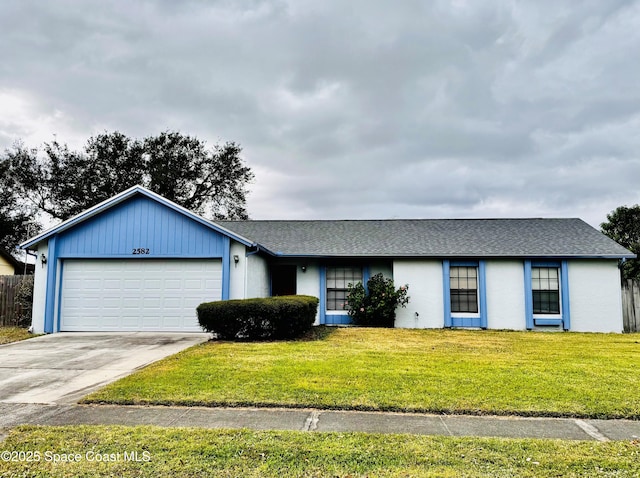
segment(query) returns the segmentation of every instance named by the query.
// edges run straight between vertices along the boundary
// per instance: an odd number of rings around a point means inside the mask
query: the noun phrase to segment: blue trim
[[[479,271],[479,298],[480,320],[480,328],[486,329],[488,325],[487,307],[486,292],[486,264],[484,260],[480,260],[478,265]]]
[[[348,325],[352,323],[351,317],[347,314],[327,314],[325,317],[325,325]]]
[[[450,266],[467,267],[478,267],[478,261],[463,261],[454,260],[450,261]]]
[[[481,317],[452,317],[452,327],[468,327],[487,328],[483,327]]]
[[[56,296],[57,296],[57,303],[54,326],[55,332],[60,332],[61,328],[61,324],[62,298],[62,292],[65,263],[65,260],[59,260],[59,276],[58,281],[59,285]]]
[[[524,289],[525,305],[525,315],[526,329],[531,330],[534,328],[533,311],[532,283],[532,265],[531,260],[524,260]]]
[[[369,266],[363,266],[362,269],[363,280],[362,281],[366,292],[368,293],[368,282],[370,278],[370,275]]]
[[[222,283],[221,300],[228,300],[230,292],[230,271],[231,267],[230,260],[231,262],[230,251],[230,238],[226,236],[223,236],[223,246],[222,269]]]
[[[451,314],[450,291],[450,264],[449,260],[443,260],[443,295],[444,317],[444,327],[452,327],[453,325]]]
[[[556,318],[551,318],[547,319],[543,318],[537,318],[533,319],[536,326],[558,326],[563,324],[563,320],[560,318],[554,319]]]
[[[320,317],[318,322],[322,325],[347,325],[352,323],[352,319],[347,313],[333,314],[328,314],[326,307],[326,291],[327,287],[326,280],[326,273],[327,267],[338,267],[340,266],[328,265],[330,266],[322,265],[320,267],[320,286],[319,297],[320,307],[319,311]],[[369,265],[361,265],[363,286],[367,289],[367,282],[370,277]],[[353,267],[358,266],[355,263]]]
[[[58,265],[57,248],[57,236],[53,236],[48,242],[48,247],[46,291],[45,300],[44,333],[54,333],[55,304],[56,300],[57,269]]]
[[[151,254],[147,255],[139,254],[141,255],[125,254],[95,254],[85,253],[81,254],[73,253],[58,254],[58,258],[63,259],[124,259],[147,260],[170,259],[222,259],[223,253],[217,254],[196,255],[194,254],[181,254],[153,255]]]
[[[534,261],[530,261],[533,267],[547,267],[552,268],[557,267],[558,269],[561,265],[560,261],[554,261],[536,260],[532,260]]]
[[[568,260],[556,261],[538,261],[524,260],[525,311],[526,329],[531,330],[535,326],[546,325],[548,326],[553,325],[562,326],[563,330],[570,330],[571,323],[570,316],[570,300],[569,293],[568,264]],[[534,317],[533,308],[532,271],[532,267],[551,267],[560,269],[560,317]]]
[[[320,308],[319,312],[320,314],[319,321],[321,325],[326,324],[326,266],[321,265],[319,269],[320,269],[320,278],[319,283],[320,287],[319,296],[319,302]]]
[[[568,269],[568,261],[563,260],[561,266],[561,292],[562,306],[563,328],[565,330],[569,330],[571,325],[570,314],[570,297],[569,292]]]
[[[444,321],[445,327],[479,327],[485,329],[488,327],[488,318],[486,292],[486,263],[484,260],[476,261],[455,261],[443,260],[443,295]],[[479,317],[473,317],[453,316],[451,310],[450,283],[450,269],[452,266],[469,267],[478,267],[478,283]]]

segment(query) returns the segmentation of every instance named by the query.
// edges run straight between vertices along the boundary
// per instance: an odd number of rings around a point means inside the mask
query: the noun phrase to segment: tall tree
[[[204,142],[192,137],[175,132],[163,132],[157,136],[149,137],[144,140],[144,149],[147,157],[148,187],[155,192],[191,210],[205,215],[213,219],[247,219],[246,202],[246,184],[252,180],[254,176],[250,169],[245,165],[240,157],[241,149],[236,143],[228,142],[221,146],[217,145],[208,151]]]
[[[132,139],[117,131],[116,131],[111,133],[104,133],[90,138],[85,147],[85,153],[91,166],[91,176],[93,180],[92,191],[99,203],[111,197],[116,193],[138,184],[143,185],[145,181],[146,164],[144,157],[144,149],[141,141]]]
[[[601,230],[606,235],[639,256],[640,254],[640,205],[635,205],[631,207],[623,206],[619,207],[606,216],[608,221],[601,224]],[[640,279],[640,261],[636,259],[626,261],[622,267],[622,274],[624,279]]]
[[[71,151],[66,144],[62,144],[55,140],[50,143],[44,143],[42,155],[35,149],[29,149],[18,143],[10,150],[6,150],[6,157],[11,165],[11,174],[21,197],[30,202],[41,212],[45,213],[55,219],[64,220],[100,202],[129,187],[143,182],[144,162],[141,142],[131,140],[119,132],[115,132],[90,138],[82,152]]]
[[[56,140],[45,144],[41,153],[18,144],[6,152],[6,158],[11,165],[10,173],[17,186],[18,194],[35,205],[41,211],[56,219],[64,220],[136,184],[140,184],[189,209],[215,219],[229,218],[246,219],[246,186],[253,178],[253,174],[240,157],[241,148],[234,142],[208,149],[203,141],[177,132],[166,132],[140,140],[132,139],[117,131],[103,134],[90,138],[82,151],[73,151]]]
[[[4,158],[0,158],[0,247],[11,253],[15,253],[17,245],[26,239],[29,234],[35,234],[39,229],[37,225],[33,224],[31,219],[32,215],[27,206],[19,200],[13,181],[10,174],[10,162]]]

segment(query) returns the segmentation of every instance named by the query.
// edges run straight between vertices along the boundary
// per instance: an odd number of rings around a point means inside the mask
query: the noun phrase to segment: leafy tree
[[[118,132],[90,137],[83,152],[73,151],[56,140],[44,144],[42,156],[37,149],[29,149],[18,143],[10,150],[6,150],[6,157],[10,165],[11,176],[20,197],[34,205],[40,213],[44,213],[55,219],[64,220],[136,184],[142,184],[143,170],[141,165],[142,149],[139,142],[133,141]]]
[[[41,153],[18,144],[6,152],[5,156],[10,165],[10,175],[15,184],[18,196],[31,203],[40,211],[60,220],[64,220],[136,184],[140,184],[189,209],[216,219],[246,219],[246,186],[255,176],[240,158],[241,148],[232,142],[209,149],[202,140],[175,132],[166,132],[140,140],[132,139],[117,131],[91,137],[82,151],[73,151],[56,140],[45,144]]]
[[[241,149],[236,143],[228,142],[221,146],[217,145],[211,150],[207,150],[204,143],[198,139],[175,132],[164,132],[157,136],[145,138],[144,149],[148,166],[148,188],[192,211],[204,214],[214,219],[247,219],[245,185],[252,180],[254,176],[250,169],[244,165],[240,157]]]
[[[144,149],[140,141],[134,140],[119,132],[115,131],[111,133],[104,133],[90,138],[84,150],[91,165],[92,193],[96,198],[96,203],[106,200],[121,191],[138,184],[146,186],[145,175],[146,164],[143,157]],[[84,206],[81,210],[87,209]]]
[[[635,205],[631,207],[621,206],[606,216],[608,221],[601,224],[601,231],[606,235],[634,253],[640,255],[640,205]],[[640,262],[637,258],[625,262],[622,267],[622,277],[625,279],[640,279]]]
[[[27,238],[28,234],[36,233],[38,229],[30,225],[31,214],[27,207],[19,200],[12,180],[10,174],[10,163],[0,157],[0,247],[11,253],[15,253],[15,249],[18,244]]]
[[[356,284],[349,284],[346,307],[355,324],[364,326],[381,327],[394,327],[397,306],[405,307],[409,301],[408,292],[408,285],[402,286],[396,290],[392,279],[386,278],[379,273],[370,278],[367,282],[367,289],[360,281]]]

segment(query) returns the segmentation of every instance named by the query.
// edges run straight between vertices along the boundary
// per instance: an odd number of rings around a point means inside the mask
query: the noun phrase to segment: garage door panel
[[[105,278],[102,284],[103,288],[108,289],[121,289],[122,287],[122,279],[120,278]]]
[[[100,330],[104,331],[133,330],[152,331],[202,331],[197,322],[195,309],[200,303],[221,299],[222,269],[220,260],[67,260],[64,264],[62,284],[60,330],[67,331]]]
[[[122,285],[124,289],[141,289],[142,285],[142,280],[138,279],[124,279]],[[130,271],[130,273],[131,273],[135,271]]]
[[[104,309],[114,309],[118,310],[121,308],[122,302],[121,298],[117,297],[105,297],[102,302]]]
[[[170,290],[182,289],[182,284],[181,280],[177,279],[167,279],[165,282],[165,289]]]
[[[163,304],[162,304],[164,309],[180,309],[182,306],[182,300],[179,298],[171,298],[165,297],[163,300]]]
[[[163,285],[163,281],[159,279],[145,279],[143,285],[143,287],[147,290],[158,290],[162,289]]]

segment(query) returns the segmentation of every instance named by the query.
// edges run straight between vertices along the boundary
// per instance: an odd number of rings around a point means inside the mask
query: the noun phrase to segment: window
[[[345,305],[349,284],[355,284],[363,281],[362,268],[358,267],[327,267],[326,272],[326,286],[327,290],[326,299],[326,311],[341,311],[345,310]]]
[[[531,330],[538,326],[553,326],[560,327],[565,330],[570,330],[571,326],[570,313],[569,272],[569,260],[553,261],[538,261],[524,260],[525,307],[526,327]]]
[[[533,312],[535,314],[560,314],[560,292],[559,269],[556,267],[531,267]]]
[[[451,313],[478,313],[478,268],[475,266],[450,266],[450,291]]]

